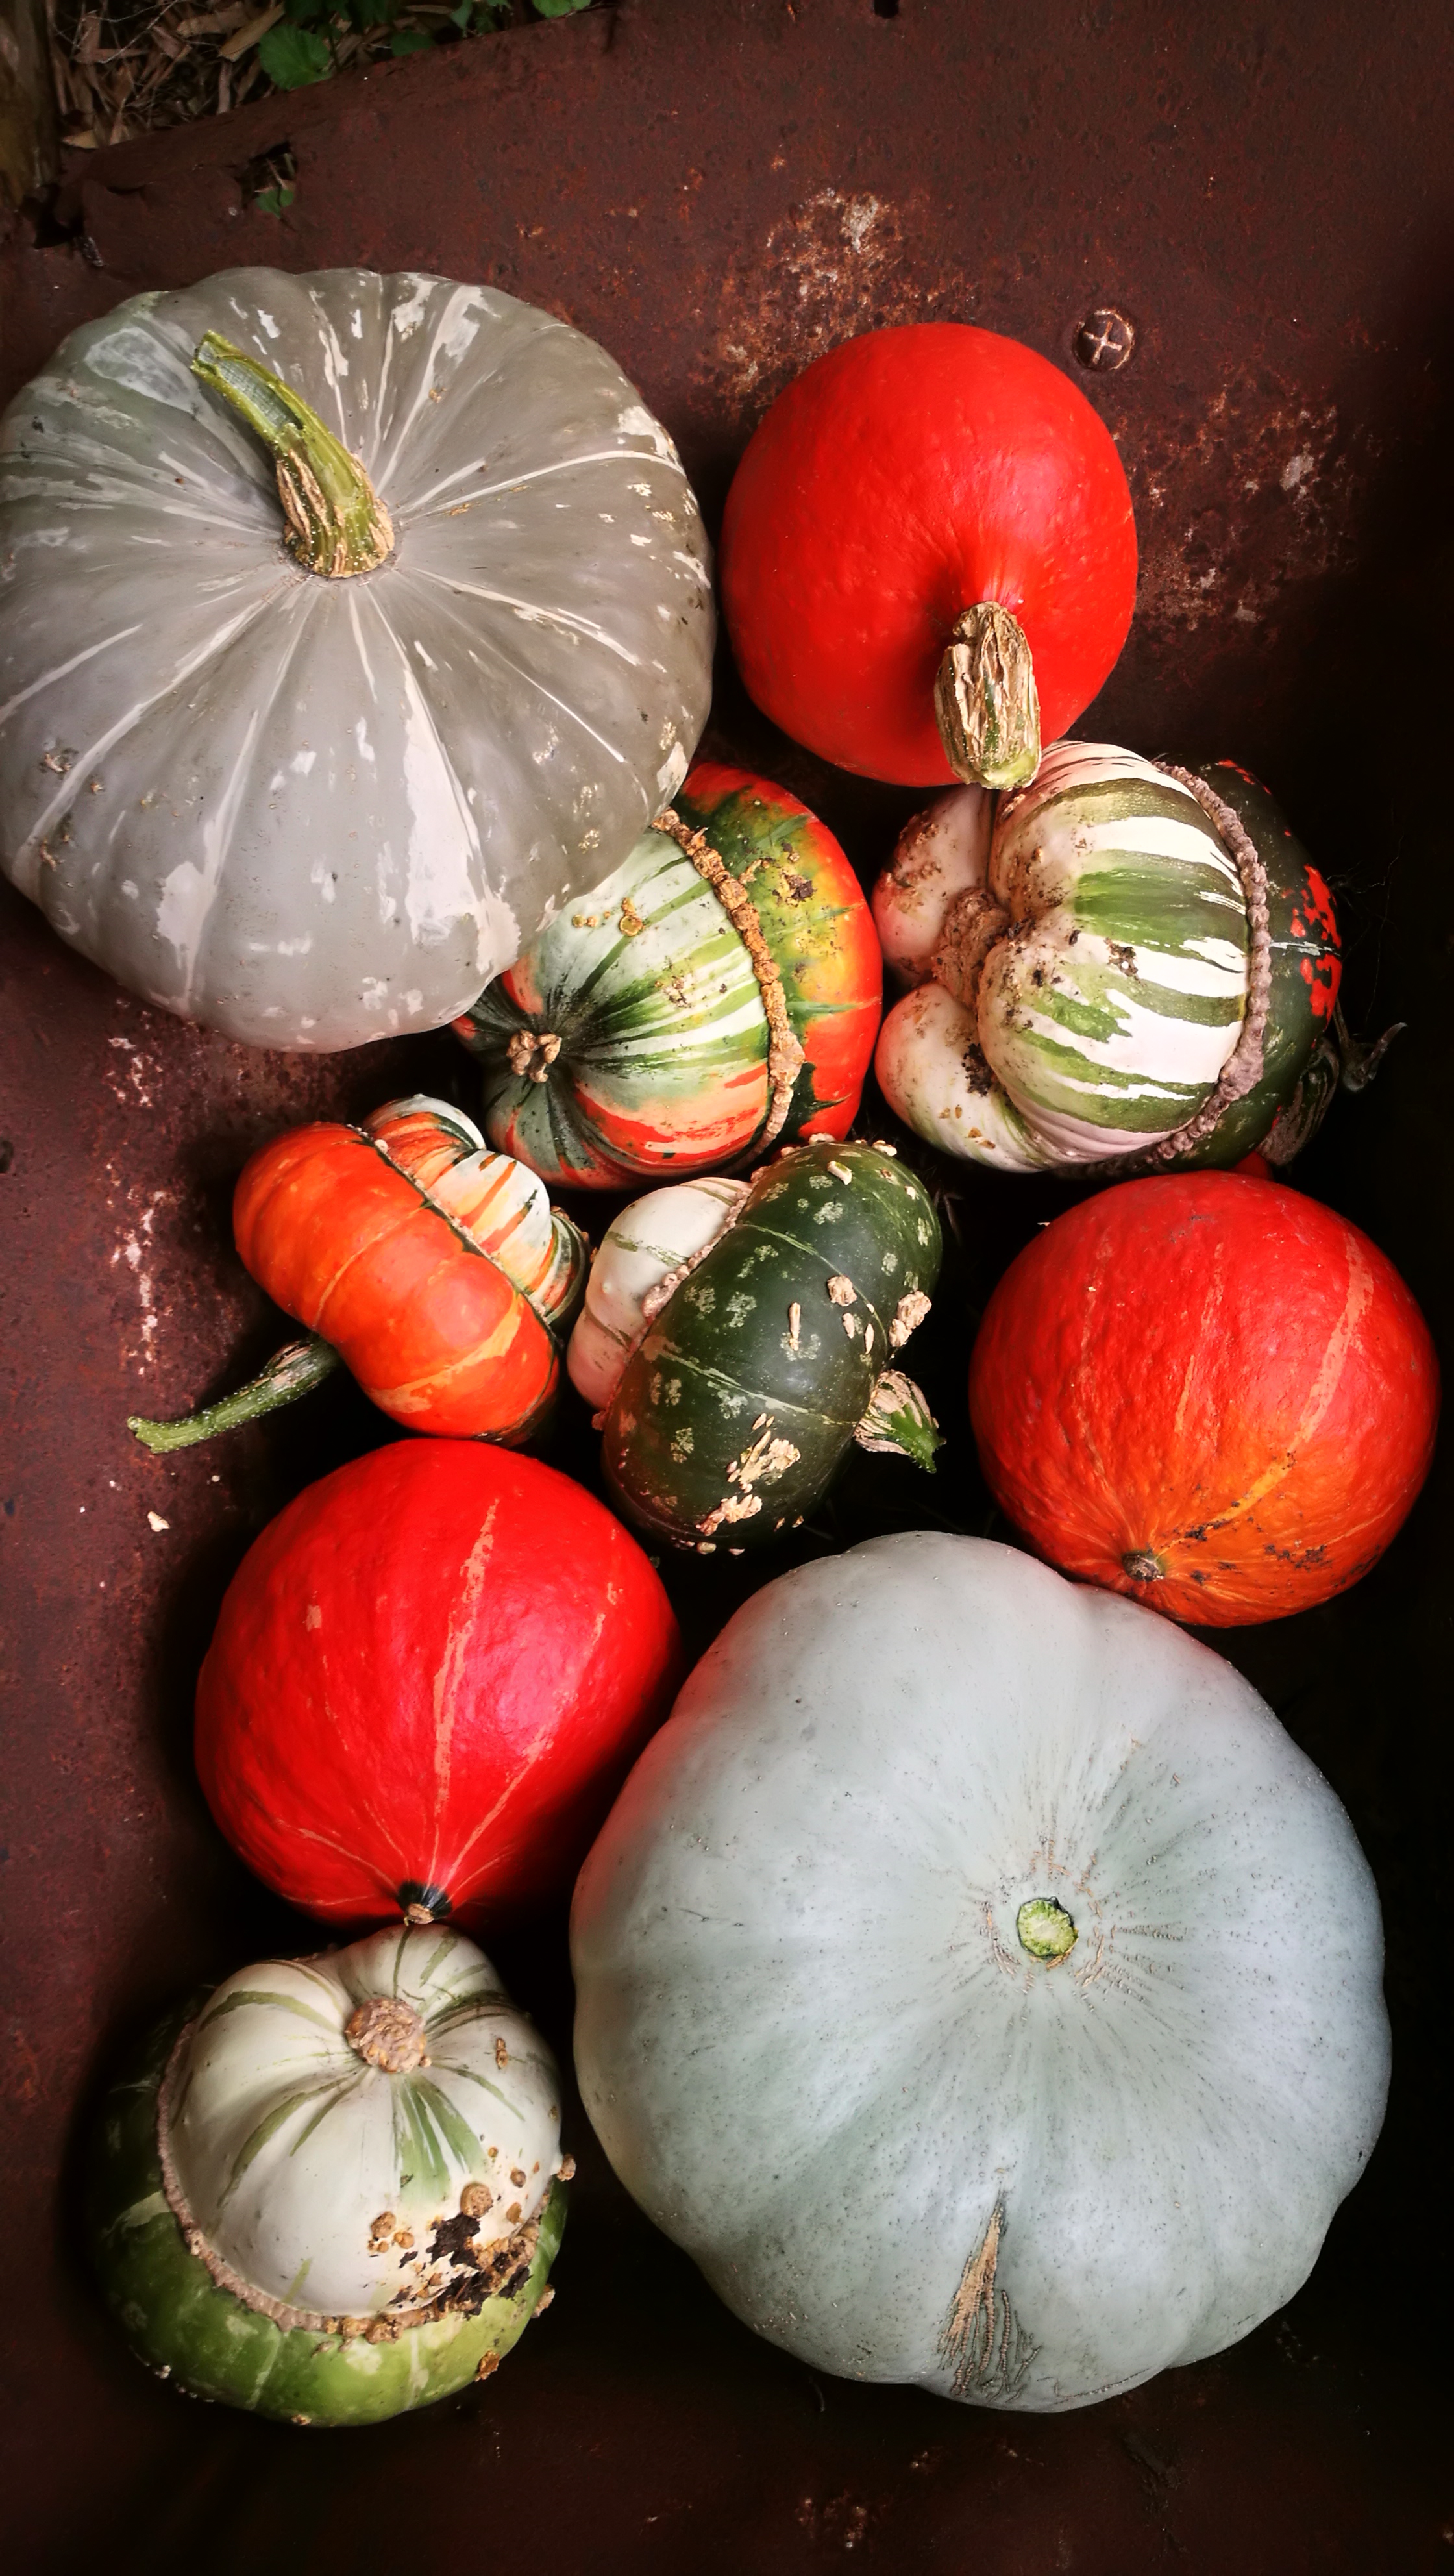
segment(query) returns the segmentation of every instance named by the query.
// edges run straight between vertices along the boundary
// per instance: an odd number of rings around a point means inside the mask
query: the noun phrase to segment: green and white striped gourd
[[[488,1959],[463,1935],[433,1927],[384,1930],[339,1951],[247,1968],[161,2026],[105,2104],[93,2153],[89,2218],[94,2257],[108,2301],[141,2359],[190,2393],[300,2423],[375,2422],[449,2394],[495,2367],[536,2307],[565,2221],[558,2071],[551,2053],[506,1996]]]
[[[1332,1018],[1339,981],[1338,942],[1328,890],[1264,789],[1230,764],[1210,764],[1202,774],[1207,802],[1179,777],[1117,746],[1064,742],[1051,746],[1030,786],[997,802],[975,787],[954,791],[908,828],[873,900],[888,963],[913,988],[885,1020],[875,1065],[885,1096],[913,1130],[948,1151],[1004,1169],[1073,1168],[1147,1155],[1188,1165],[1234,1162],[1267,1135]]]
[[[625,1512],[649,1533],[700,1553],[768,1544],[802,1523],[827,1489],[851,1445],[903,1455],[931,1470],[939,1438],[923,1394],[893,1363],[928,1310],[943,1248],[937,1218],[923,1184],[882,1145],[824,1140],[788,1151],[760,1172],[735,1204],[719,1198],[715,1231],[707,1200],[687,1208],[687,1187],[653,1193],[625,1211],[602,1246],[570,1364],[573,1381],[604,1408],[603,1464],[608,1487]],[[700,1249],[679,1250],[696,1233]]]

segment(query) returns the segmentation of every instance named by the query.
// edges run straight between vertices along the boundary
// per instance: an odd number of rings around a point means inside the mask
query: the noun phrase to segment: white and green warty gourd
[[[814,2367],[999,2407],[1052,2411],[1086,2405],[1228,2346],[1286,2301],[1309,2273],[1334,2210],[1360,2175],[1380,2128],[1389,2070],[1378,1899],[1348,1819],[1326,1782],[1236,1670],[1157,1616],[984,1541],[917,1532],[878,1540],[780,1578],[735,1614],[631,1775],[579,1879],[572,1921],[578,2074],[587,2111],[622,2182],[742,2319]]]
[[[674,446],[610,356],[576,330],[502,292],[424,275],[244,270],[129,301],[73,334],[0,422],[0,857],[64,938],[148,1001],[257,1045],[325,1051],[448,1021],[521,951],[556,908],[612,870],[679,785],[708,706],[713,627],[707,540]]]
[[[140,2065],[107,2098],[93,2155],[90,2234],[106,2296],[139,2356],[189,2392],[300,2423],[373,2422],[444,2396],[496,2367],[536,2308],[563,2228],[567,2165],[559,2154],[559,2073],[547,2047],[503,1992],[490,1962],[466,1937],[434,1927],[383,1930],[343,1950],[246,1968],[154,2034]]]
[[[884,1020],[875,1065],[883,1093],[911,1129],[948,1152],[1003,1169],[1082,1168],[1150,1157],[1149,1164],[1231,1163],[1264,1141],[1271,1159],[1290,1159],[1327,1101],[1299,1101],[1297,1089],[1333,1023],[1339,973],[1337,933],[1327,888],[1264,788],[1230,762],[1175,772],[1116,746],[1065,741],[1050,747],[1028,787],[997,799],[975,786],[950,792],[907,828],[873,898],[888,965],[909,991]]]

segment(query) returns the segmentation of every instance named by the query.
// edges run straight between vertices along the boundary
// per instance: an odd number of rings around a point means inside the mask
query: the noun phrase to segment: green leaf
[[[280,216],[294,200],[296,193],[295,187],[291,185],[281,185],[258,193],[253,202],[255,209],[269,215]]]
[[[261,39],[258,48],[259,59],[267,76],[277,88],[288,89],[315,83],[329,76],[333,67],[332,56],[327,45],[321,37],[285,22],[274,25]]]
[[[557,18],[582,11],[591,5],[591,0],[531,0],[538,15],[548,19]]]
[[[422,29],[405,29],[395,33],[391,41],[390,52],[398,58],[431,49],[434,42],[433,36]]]

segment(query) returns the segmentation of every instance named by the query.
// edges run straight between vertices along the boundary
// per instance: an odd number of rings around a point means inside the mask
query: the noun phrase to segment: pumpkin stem
[[[1034,777],[1041,753],[1039,701],[1029,643],[1015,616],[992,599],[961,612],[941,659],[935,685],[935,709],[942,745],[953,773],[962,781],[996,790],[1017,788]]]
[[[896,1369],[883,1372],[875,1384],[867,1411],[854,1429],[854,1441],[866,1450],[878,1454],[900,1454],[930,1473],[935,1472],[935,1452],[945,1443],[922,1392],[906,1375]]]
[[[415,2008],[401,1997],[374,1995],[358,2004],[345,2027],[344,2037],[351,2048],[366,2062],[390,2073],[403,2073],[429,2064],[425,2025]]]
[[[1022,1947],[1033,1957],[1053,1966],[1068,1954],[1079,1937],[1072,1916],[1053,1899],[1034,1899],[1020,1905],[1016,1917],[1016,1932]]]
[[[166,1453],[205,1441],[213,1436],[259,1418],[291,1402],[323,1381],[340,1363],[338,1351],[315,1335],[285,1345],[245,1387],[192,1415],[173,1422],[154,1421],[143,1417],[128,1417],[128,1428],[152,1453]]]
[[[310,405],[279,378],[218,333],[208,331],[197,347],[191,368],[210,388],[224,396],[268,447],[274,457],[280,498],[289,524],[285,543],[309,571],[333,579],[369,572],[385,560],[394,543],[393,525],[362,464],[329,432]]]

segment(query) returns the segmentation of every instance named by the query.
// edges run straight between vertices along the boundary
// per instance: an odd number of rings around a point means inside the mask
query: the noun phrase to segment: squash
[[[906,785],[938,785],[955,778],[1011,787],[1033,776],[1042,740],[1065,732],[1095,695],[1115,663],[1130,623],[1136,583],[1136,541],[1129,488],[1112,437],[1082,394],[1056,366],[1016,341],[966,324],[933,322],[867,332],[816,359],[772,405],[746,450],[729,493],[721,540],[721,595],[738,667],[755,702],[794,739],[851,772]]]
[[[572,1384],[602,1420],[626,1362],[649,1322],[679,1283],[731,1223],[749,1193],[750,1183],[723,1175],[699,1177],[654,1191],[627,1207],[607,1231],[592,1259],[583,1305],[568,1342],[567,1367]]]
[[[1379,2134],[1390,2065],[1374,1882],[1337,1797],[1248,1684],[1215,1654],[1130,1603],[1068,1583],[1010,1548],[922,1531],[879,1539],[779,1578],[741,1608],[689,1678],[671,1718],[636,1766],[580,1876],[572,1913],[576,2066],[585,2107],[619,2179],[742,2320],[813,2368],[871,2381],[906,2381],[981,2406],[1053,2412],[1090,2404],[1233,2343],[1294,2294]]]
[[[795,797],[746,771],[699,764],[675,803],[586,901],[556,916],[529,951],[455,1025],[484,1068],[484,1123],[491,1141],[559,1186],[619,1189],[643,1175],[690,1172],[759,1154],[806,1133],[844,1137],[856,1112],[880,1019],[881,965],[877,937],[855,875],[837,841]]]
[[[489,1960],[459,1933],[401,1929],[308,1958],[255,1964],[166,2018],[105,2100],[92,2147],[87,2232],[107,2300],[138,2357],[185,2392],[302,2425],[369,2424],[435,2401],[492,2372],[539,2306],[564,2223],[570,2162],[559,2149],[560,2078],[550,2051],[504,1994]]]
[[[615,1343],[592,1331],[570,1373],[605,1400],[602,1461],[608,1488],[632,1520],[655,1536],[702,1554],[767,1544],[801,1523],[825,1493],[851,1444],[907,1456],[930,1471],[941,1440],[923,1395],[893,1362],[928,1310],[942,1251],[938,1221],[924,1187],[887,1146],[827,1141],[791,1149],[761,1171],[736,1204],[719,1202],[718,1230],[681,1207],[686,1190],[656,1193],[627,1210],[605,1241],[592,1283],[592,1323],[614,1327]],[[656,1199],[679,1202],[658,1227]],[[678,1255],[696,1225],[698,1249]]]
[[[511,1158],[490,1153],[474,1123],[447,1103],[419,1095],[385,1104],[359,1127],[322,1123],[288,1131],[250,1158],[234,1195],[237,1246],[251,1274],[277,1302],[311,1329],[308,1341],[287,1345],[249,1385],[179,1423],[129,1417],[129,1428],[152,1451],[169,1452],[262,1416],[312,1388],[343,1359],[375,1405],[402,1425],[425,1432],[523,1441],[539,1425],[558,1384],[557,1337],[567,1329],[584,1284],[586,1240],[566,1215],[551,1209],[543,1183]]]
[[[195,1751],[201,1786],[221,1830],[263,1883],[305,1911],[342,1926],[385,1920],[478,1922],[546,1898],[568,1883],[626,1766],[667,1705],[679,1660],[677,1626],[657,1574],[606,1507],[561,1473],[492,1445],[443,1440],[396,1443],[346,1465],[303,1492],[255,1540],[228,1588],[197,1688]]]
[[[1301,1098],[1320,1046],[1333,1035],[1342,959],[1328,888],[1266,790],[1226,761],[1193,772],[1150,762],[1115,746],[1063,741],[1047,751],[1031,787],[997,805],[976,788],[960,789],[909,825],[874,893],[875,917],[892,971],[914,988],[887,1016],[875,1063],[883,1093],[913,1131],[946,1151],[1007,1170],[1230,1165],[1261,1143],[1275,1160],[1290,1159],[1325,1109],[1331,1086],[1319,1087],[1315,1111]]]
[[[1064,1572],[1129,1594],[1173,1618],[1219,1626],[1274,1619],[1307,1609],[1349,1587],[1379,1559],[1411,1508],[1431,1464],[1439,1401],[1438,1360],[1418,1305],[1386,1257],[1349,1221],[1291,1188],[1248,1175],[1210,1172],[1128,1181],[1066,1212],[1033,1238],[994,1288],[970,1359],[969,1406],[983,1472],[1001,1510]]]
[[[68,941],[147,1001],[256,1045],[325,1051],[449,1021],[552,912],[615,865],[681,781],[708,705],[713,628],[707,543],[674,447],[606,352],[550,315],[490,288],[351,268],[295,277],[256,267],[132,299],[74,333],[0,423],[0,766],[3,866]]]

